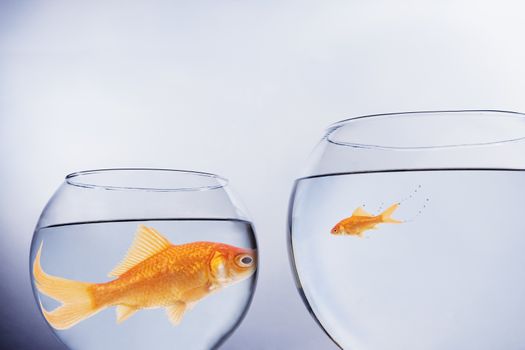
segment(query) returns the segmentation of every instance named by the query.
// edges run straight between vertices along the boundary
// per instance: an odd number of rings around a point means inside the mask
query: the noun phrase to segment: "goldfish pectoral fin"
[[[171,323],[175,326],[179,325],[187,309],[187,304],[183,302],[178,302],[166,308],[167,314],[169,319]]]
[[[227,260],[225,256],[220,252],[216,251],[213,256],[210,262],[210,269],[213,276],[217,281],[224,281],[228,276],[227,277],[226,266]]]
[[[146,259],[170,247],[171,243],[157,231],[154,229],[143,225],[139,225],[135,238],[125,257],[108,275],[110,277],[118,277]]]
[[[356,208],[352,214],[352,216],[357,216],[372,217],[373,215],[369,213],[361,207]]]
[[[138,311],[138,309],[130,306],[124,305],[118,305],[116,308],[116,316],[117,318],[116,321],[118,325],[126,320]]]

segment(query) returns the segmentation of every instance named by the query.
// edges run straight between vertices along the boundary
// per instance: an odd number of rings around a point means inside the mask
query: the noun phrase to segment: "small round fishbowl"
[[[246,313],[256,285],[257,249],[253,226],[231,192],[227,180],[219,176],[201,172],[160,169],[106,169],[69,174],[44,209],[34,233],[30,256],[30,269],[34,293],[44,318],[60,340],[71,349],[208,349],[218,347],[234,330]]]
[[[348,119],[331,125],[314,151],[305,174],[296,181],[290,204],[289,221],[289,249],[299,291],[307,307],[323,329],[339,347],[354,350],[418,350],[465,349],[488,350],[496,349],[517,350],[525,348],[525,219],[525,115],[511,112],[493,111],[439,111],[373,115]]]

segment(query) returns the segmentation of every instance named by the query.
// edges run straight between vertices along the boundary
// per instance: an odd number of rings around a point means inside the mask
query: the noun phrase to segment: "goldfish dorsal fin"
[[[352,214],[352,216],[362,216],[369,217],[373,216],[373,215],[364,210],[362,207],[358,207]]]
[[[154,229],[143,225],[139,225],[135,238],[124,259],[109,273],[108,277],[118,277],[143,261],[152,256],[166,249],[171,246],[171,243],[157,231]]]
[[[179,301],[174,304],[167,307],[166,309],[167,315],[171,323],[175,326],[179,325],[182,319],[187,308],[187,304],[183,302]]]

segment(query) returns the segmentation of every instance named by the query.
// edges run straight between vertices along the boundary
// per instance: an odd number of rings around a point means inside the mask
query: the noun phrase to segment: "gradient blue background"
[[[373,1],[20,1],[0,0],[0,340],[4,349],[62,349],[39,315],[30,290],[28,271],[29,242],[40,211],[66,174],[77,170],[110,167],[162,167],[203,170],[227,176],[250,211],[256,225],[262,257],[258,289],[249,315],[225,345],[224,349],[336,349],[308,314],[295,289],[286,251],[286,209],[291,187],[326,125],[353,115],[412,110],[485,108],[525,111],[525,62],[523,2],[505,0]]]

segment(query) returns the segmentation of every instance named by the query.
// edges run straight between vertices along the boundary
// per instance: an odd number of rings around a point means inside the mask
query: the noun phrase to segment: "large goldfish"
[[[185,312],[193,307],[198,301],[222,288],[243,280],[252,275],[256,268],[256,251],[215,242],[196,242],[179,245],[174,245],[154,229],[140,224],[134,241],[123,261],[110,272],[108,276],[117,278],[105,283],[89,283],[65,279],[49,275],[43,271],[40,261],[43,241],[33,263],[33,273],[37,289],[42,293],[62,303],[62,305],[49,312],[41,305],[44,316],[53,327],[60,330],[67,329],[109,307],[116,306],[117,323],[121,323],[139,310],[149,308],[166,308],[168,318],[175,326],[180,323]]]
[[[373,215],[367,212],[361,207],[357,208],[352,214],[352,216],[342,220],[333,227],[330,234],[339,235],[355,235],[359,237],[363,237],[364,232],[371,229],[376,229],[376,225],[383,223],[401,223],[401,221],[391,218],[392,213],[396,210],[400,203],[395,203],[379,215]]]

